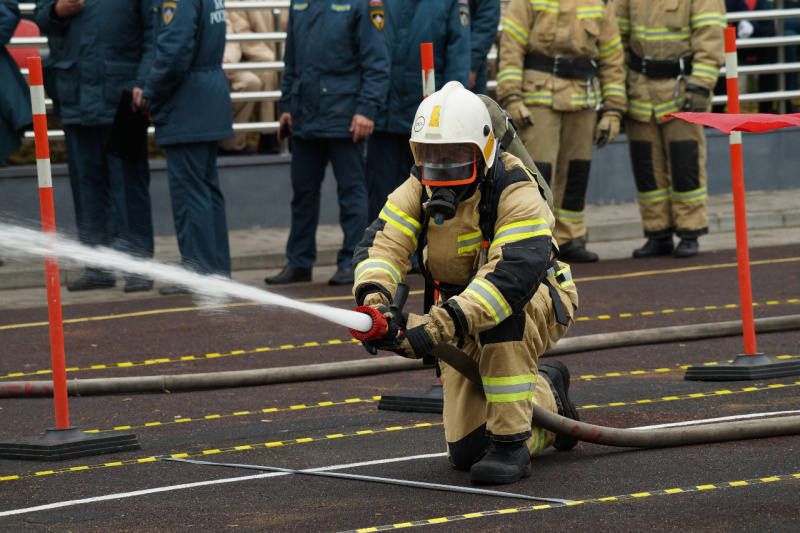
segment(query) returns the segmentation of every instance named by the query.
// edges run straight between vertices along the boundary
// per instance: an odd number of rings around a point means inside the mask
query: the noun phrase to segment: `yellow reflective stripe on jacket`
[[[468,286],[464,293],[469,294],[476,298],[492,315],[496,324],[507,318],[511,313],[502,296],[489,283],[476,277]]]
[[[378,271],[389,275],[393,280],[396,286],[401,281],[401,277],[396,267],[390,262],[386,260],[375,258],[371,258],[363,261],[356,266],[355,279],[356,283],[365,273]]]
[[[631,29],[631,33],[632,37],[647,41],[674,40],[687,39],[691,37],[691,28],[687,26],[681,28],[677,30],[671,30],[665,27],[657,28],[647,28],[643,26],[633,26]]]
[[[599,47],[599,54],[602,59],[609,56],[622,47],[621,37],[619,36],[604,45]]]
[[[597,98],[594,91],[592,91],[589,98],[587,99],[586,93],[571,93],[571,104],[576,106],[580,106],[585,105],[590,107],[594,107],[597,102]]]
[[[418,236],[422,226],[412,217],[408,215],[394,205],[388,200],[378,217],[381,218],[405,234],[412,238],[416,249]]]
[[[605,10],[603,6],[587,6],[583,7],[577,7],[577,19],[597,18],[601,18],[605,15]]]
[[[527,46],[529,39],[529,33],[527,29],[523,28],[510,19],[506,18],[503,22],[503,31],[506,31],[522,44]]]
[[[639,202],[646,203],[652,203],[666,200],[669,196],[670,192],[670,188],[665,188],[644,192],[638,192],[637,194]]]
[[[482,377],[482,383],[487,401],[491,403],[499,403],[533,399],[534,392],[538,376],[534,374],[496,378],[492,378]]]
[[[619,31],[622,33],[629,32],[631,28],[631,22],[629,18],[621,18],[617,17],[617,22]]]
[[[671,199],[676,202],[688,203],[703,200],[707,198],[707,188],[705,187],[704,187],[690,191],[682,192],[671,191]]]
[[[528,92],[523,91],[523,102],[527,105],[539,103],[540,104],[552,104],[553,99],[553,95],[552,91],[548,91]]]
[[[668,102],[656,105],[653,106],[653,111],[655,116],[660,119],[665,115],[681,111],[681,108],[676,100]]]
[[[650,116],[653,111],[653,107],[651,103],[635,100],[628,100],[628,111],[635,114],[646,116]]]
[[[584,220],[584,211],[572,211],[559,208],[556,208],[554,212],[555,218],[558,220],[563,220],[573,222],[580,222]]]
[[[564,268],[557,271],[554,267],[547,270],[547,276],[554,276],[558,282],[558,287],[562,289],[574,284],[573,278],[572,278],[570,266],[568,264],[564,264]]]
[[[544,219],[529,219],[508,224],[501,227],[496,233],[491,245],[490,251],[497,245],[541,235],[551,235],[551,231],[547,223]]]
[[[537,11],[544,11],[552,13],[559,13],[559,6],[558,1],[548,0],[530,0],[529,2],[532,10]]]
[[[706,78],[713,80],[717,80],[719,73],[719,69],[714,66],[696,63],[693,63],[691,75]]]
[[[603,84],[601,91],[603,99],[605,99],[612,95],[620,96],[622,99],[626,99],[626,90],[624,85],[620,84],[609,83],[604,85]]]
[[[458,246],[457,253],[461,254],[462,253],[468,252],[479,248],[483,239],[481,230],[467,235],[459,236],[457,240],[458,242]]]
[[[496,82],[499,83],[510,80],[517,81],[523,81],[523,69],[505,69],[497,73]]]
[[[725,18],[720,12],[707,12],[705,13],[701,13],[691,17],[691,28],[693,29],[704,26],[719,26],[725,28],[727,25]]]

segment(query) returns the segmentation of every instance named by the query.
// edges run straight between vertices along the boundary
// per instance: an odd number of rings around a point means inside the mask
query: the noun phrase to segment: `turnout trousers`
[[[706,141],[702,126],[675,119],[657,122],[652,115],[648,123],[627,119],[625,123],[631,160],[645,236],[649,238],[670,237],[674,232],[679,237],[696,237],[708,232],[706,172]]]
[[[512,442],[524,439],[533,457],[554,443],[556,435],[541,428],[532,427],[532,402],[554,413],[558,412],[554,395],[546,379],[538,375],[538,357],[557,342],[569,328],[556,322],[552,300],[547,285],[541,284],[531,300],[520,313],[512,315],[497,326],[475,337],[469,336],[465,338],[461,349],[478,363],[484,389],[483,393],[461,374],[445,363],[439,360],[444,396],[444,426],[450,463],[460,469],[467,469],[484,454],[491,440]],[[571,324],[577,306],[577,294],[574,285],[566,290],[557,289]]]
[[[585,210],[585,201],[588,184],[593,139],[596,122],[596,112],[592,109],[567,112],[555,111],[548,107],[538,106],[528,106],[534,126],[520,126],[520,136],[527,150],[552,190],[556,223],[553,234],[559,246],[573,239],[586,239]]]
[[[326,166],[330,160],[337,183],[337,192],[339,207],[339,219],[344,235],[343,244],[337,255],[337,266],[341,268],[351,268],[353,254],[367,227],[367,199],[365,173],[364,140],[354,143],[351,138],[327,138],[303,139],[292,136],[292,160],[291,175],[293,194],[291,209],[292,216],[290,233],[286,247],[288,266],[293,268],[310,269],[317,259],[316,236],[320,213],[321,185],[324,179]]]
[[[182,266],[199,273],[229,276],[231,267],[225,204],[220,187],[216,163],[217,141],[205,142],[165,145],[169,186],[174,220]]]

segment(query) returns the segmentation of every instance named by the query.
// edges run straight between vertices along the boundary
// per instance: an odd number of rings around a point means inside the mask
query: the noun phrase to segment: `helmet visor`
[[[418,144],[418,157],[422,171],[422,184],[433,186],[453,186],[471,183],[475,180],[477,174],[476,155],[476,149],[470,144]]]

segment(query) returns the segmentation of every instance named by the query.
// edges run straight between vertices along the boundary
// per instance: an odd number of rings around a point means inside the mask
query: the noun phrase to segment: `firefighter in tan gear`
[[[559,257],[568,262],[589,262],[598,260],[597,254],[586,250],[586,228],[584,220],[585,197],[588,184],[593,137],[599,147],[605,146],[617,136],[626,107],[625,82],[622,47],[611,2],[599,0],[510,0],[500,40],[497,94],[499,101],[521,128],[520,133],[526,147],[553,190],[556,224],[555,235],[560,251]]]
[[[411,267],[410,256],[422,245],[421,268],[443,294],[425,315],[409,314],[396,343],[379,343],[367,349],[383,348],[411,358],[421,358],[439,343],[454,343],[478,364],[483,391],[446,363],[439,361],[444,393],[444,425],[450,463],[457,469],[470,470],[473,483],[490,484],[512,483],[531,474],[530,458],[551,445],[566,451],[578,442],[531,426],[532,403],[577,420],[577,414],[568,397],[569,373],[564,364],[554,360],[538,365],[539,356],[566,333],[579,300],[567,266],[553,259],[552,230],[555,221],[534,177],[513,154],[500,153],[489,113],[482,100],[457,82],[451,82],[422,102],[416,113],[410,140],[415,160],[409,179],[390,195],[378,218],[370,225],[354,255],[355,282],[354,295],[358,305],[374,306],[392,320],[389,306],[400,283]]]
[[[625,51],[628,70],[627,87],[629,102],[625,125],[646,242],[644,246],[632,252],[635,258],[672,254],[676,257],[691,257],[698,253],[698,237],[708,232],[706,173],[706,142],[702,126],[672,118],[663,121],[664,115],[684,110],[699,112],[710,111],[712,94],[724,56],[723,29],[725,25],[723,0],[616,0],[616,15]],[[681,239],[674,250],[673,233]]]

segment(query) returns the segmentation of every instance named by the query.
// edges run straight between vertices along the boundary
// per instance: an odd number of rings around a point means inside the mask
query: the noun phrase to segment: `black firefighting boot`
[[[482,459],[473,465],[470,470],[471,482],[475,484],[497,485],[514,483],[523,478],[529,477],[532,472],[530,453],[525,440],[506,442],[492,440],[489,445],[489,449]]]
[[[673,239],[670,235],[669,237],[657,238],[649,238],[643,247],[633,250],[633,258],[644,258],[648,257],[668,255],[672,254],[674,247]]]
[[[583,239],[573,239],[559,246],[560,249],[558,259],[559,259],[567,263],[583,263],[596,262],[599,258],[596,253],[586,250],[586,241]]]
[[[679,258],[686,258],[695,256],[698,253],[699,247],[697,238],[682,237],[672,256]]]
[[[568,396],[570,379],[570,374],[565,364],[558,360],[549,360],[539,364],[539,373],[547,380],[554,395],[558,410],[558,415],[574,420],[579,421],[579,417],[577,411]],[[579,440],[575,438],[558,435],[555,441],[554,446],[557,450],[564,451],[572,450]]]

